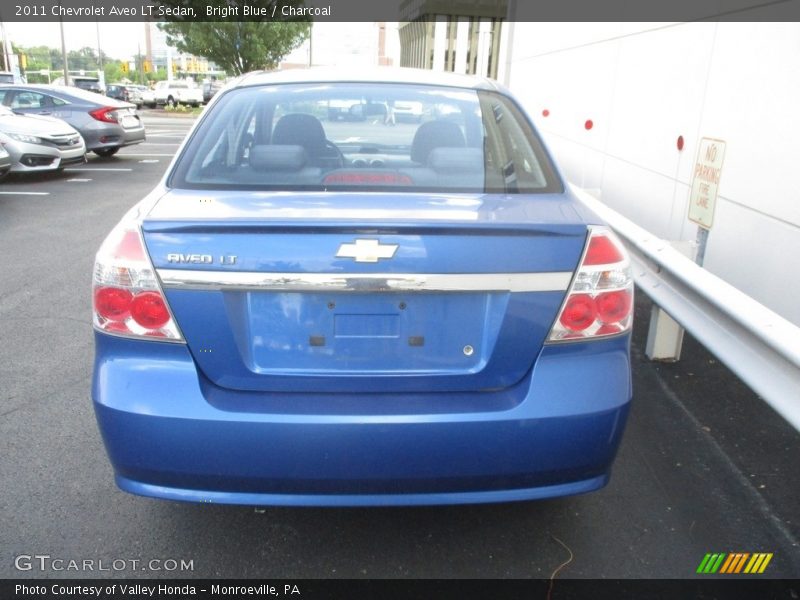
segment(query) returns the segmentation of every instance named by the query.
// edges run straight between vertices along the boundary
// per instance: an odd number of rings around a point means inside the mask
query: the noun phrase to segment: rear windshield
[[[535,133],[513,102],[500,93],[442,87],[361,83],[282,85],[243,88],[227,92],[204,117],[178,161],[169,183],[176,188],[197,189],[334,190],[381,191],[386,190],[509,193],[547,193],[562,189]]]

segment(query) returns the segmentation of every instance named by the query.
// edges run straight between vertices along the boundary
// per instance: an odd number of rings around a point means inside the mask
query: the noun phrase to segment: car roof
[[[433,85],[466,89],[502,90],[502,88],[494,81],[487,78],[421,69],[407,68],[379,67],[363,69],[346,69],[339,67],[315,67],[306,69],[290,69],[278,71],[249,73],[240,77],[231,87],[239,87],[274,84],[307,83],[403,83],[413,85]]]
[[[68,97],[74,100],[79,100],[83,103],[112,106],[127,106],[129,103],[120,102],[111,98],[73,86],[54,85],[42,84],[4,84],[0,83],[0,89],[15,89],[27,91],[38,91],[44,93],[55,94],[62,97]]]
[[[53,92],[68,92],[72,86],[68,86],[52,84],[38,84],[16,83],[14,84],[0,84],[2,87],[15,88],[40,91],[44,92],[48,91]]]

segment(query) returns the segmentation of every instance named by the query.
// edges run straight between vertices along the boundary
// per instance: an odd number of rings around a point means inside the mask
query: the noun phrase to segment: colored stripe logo
[[[707,553],[702,560],[696,571],[699,574],[738,574],[742,573],[747,574],[762,574],[773,557],[773,553]]]

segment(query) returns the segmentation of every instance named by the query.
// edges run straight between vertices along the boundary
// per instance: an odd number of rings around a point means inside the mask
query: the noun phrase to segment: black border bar
[[[4,600],[21,599],[62,600],[151,598],[157,600],[209,600],[262,598],[292,600],[449,600],[531,600],[614,599],[659,600],[726,599],[747,600],[792,600],[800,597],[800,580],[759,579],[746,576],[732,576],[724,578],[703,578],[687,580],[640,579],[636,580],[602,579],[509,580],[461,579],[406,580],[388,579],[325,580],[311,579],[230,580],[188,579],[167,580],[95,579],[3,580],[0,584],[0,597]],[[136,587],[147,588],[148,593],[132,593]],[[242,592],[240,588],[250,588],[250,593]]]
[[[146,20],[163,21],[206,21],[261,22],[295,20],[305,20],[341,22],[406,21],[435,19],[437,15],[484,16],[522,22],[625,22],[742,21],[800,21],[800,0],[3,0],[0,10],[0,20],[8,22],[41,22],[48,21],[81,22],[94,21],[141,22]]]

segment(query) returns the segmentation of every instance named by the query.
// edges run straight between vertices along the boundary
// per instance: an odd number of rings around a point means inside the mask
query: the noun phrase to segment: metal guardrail
[[[659,306],[686,329],[744,381],[796,429],[800,432],[800,328],[767,308],[728,283],[697,265],[671,246],[669,242],[656,237],[605,205],[585,191],[573,185],[572,190],[580,200],[605,221],[620,237],[630,253],[635,283]]]

